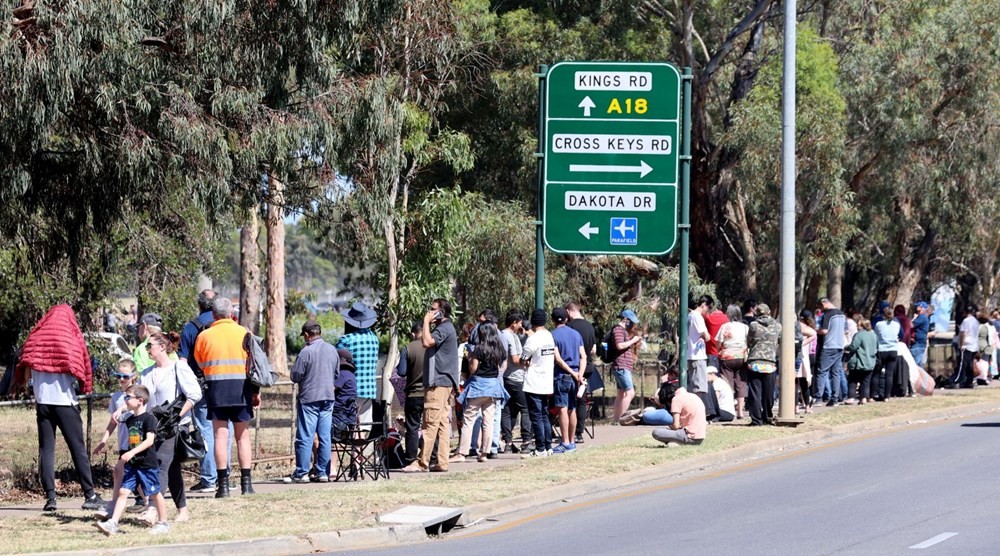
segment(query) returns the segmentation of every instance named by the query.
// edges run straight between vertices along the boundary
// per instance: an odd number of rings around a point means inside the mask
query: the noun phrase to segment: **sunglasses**
[[[126,402],[134,398],[134,396],[126,394],[123,399]]]
[[[131,379],[133,375],[129,374],[115,373],[114,375],[116,378],[120,380],[125,379]]]

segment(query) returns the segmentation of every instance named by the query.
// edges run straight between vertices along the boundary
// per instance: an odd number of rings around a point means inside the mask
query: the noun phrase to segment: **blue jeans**
[[[642,424],[649,426],[670,426],[673,422],[672,416],[668,410],[664,409],[652,409],[642,413]]]
[[[826,386],[829,382],[831,389],[830,400],[837,401],[841,398],[841,382],[844,377],[842,361],[843,359],[843,349],[823,349],[820,354],[816,379],[818,396],[822,397]]]
[[[314,436],[318,434],[319,444],[316,456],[315,469],[326,470],[330,464],[331,452],[331,435],[333,400],[299,403],[297,413],[297,429],[295,443],[296,467],[293,475],[297,477],[309,474]]]
[[[206,447],[206,456],[201,460],[199,473],[201,482],[208,485],[215,486],[217,481],[217,468],[214,453],[214,432],[211,421],[207,415],[207,402],[204,397],[192,407],[192,420],[201,433]],[[232,421],[229,425],[227,466],[231,466],[231,454],[234,435]]]
[[[551,426],[548,418],[547,405],[547,395],[530,393],[525,393],[528,411],[532,425],[535,442],[536,451],[546,451],[551,449],[552,435]]]
[[[922,368],[926,366],[924,359],[927,347],[926,344],[914,344],[910,349],[911,354],[916,364]]]

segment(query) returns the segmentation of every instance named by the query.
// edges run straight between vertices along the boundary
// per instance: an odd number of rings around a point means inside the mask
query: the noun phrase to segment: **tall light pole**
[[[780,402],[777,424],[794,425],[801,421],[795,419],[795,362],[794,329],[796,318],[794,305],[795,297],[795,184],[796,177],[795,156],[795,135],[796,39],[797,10],[796,0],[784,0],[784,42],[782,110],[782,173],[780,227],[780,315],[782,325],[780,347]]]

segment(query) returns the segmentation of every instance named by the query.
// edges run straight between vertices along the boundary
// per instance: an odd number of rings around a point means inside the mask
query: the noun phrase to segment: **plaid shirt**
[[[357,397],[365,399],[376,399],[376,372],[379,350],[379,342],[377,336],[369,329],[362,329],[343,336],[338,340],[336,347],[340,349],[346,349],[351,352],[356,369],[356,375]]]

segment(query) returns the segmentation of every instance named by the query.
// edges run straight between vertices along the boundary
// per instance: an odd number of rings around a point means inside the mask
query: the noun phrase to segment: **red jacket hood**
[[[80,382],[82,393],[92,392],[92,370],[88,350],[74,313],[69,305],[62,304],[52,307],[49,311],[34,327],[22,347],[21,357],[16,370],[15,381],[20,384],[26,383],[31,369],[42,372],[69,373]]]

